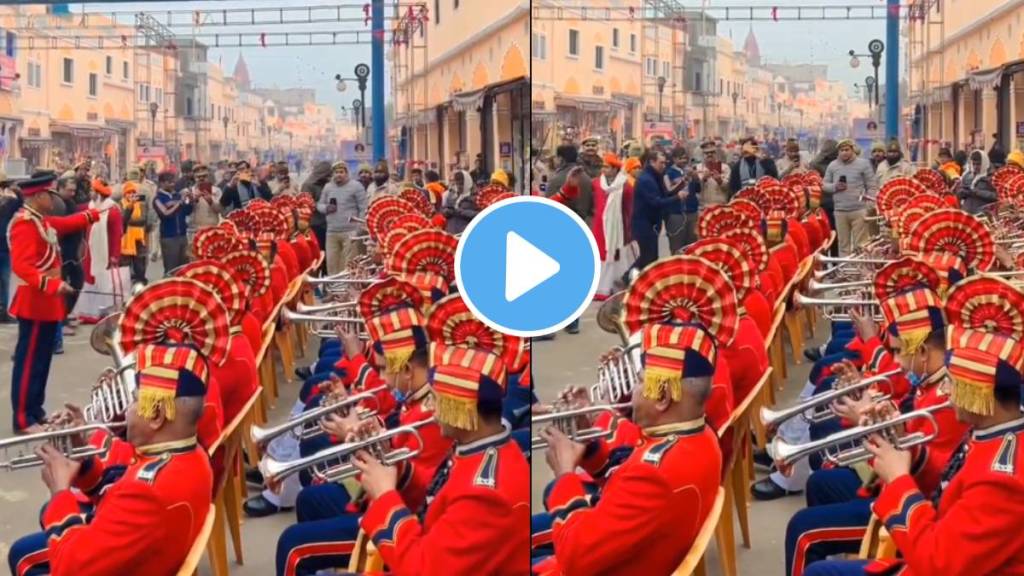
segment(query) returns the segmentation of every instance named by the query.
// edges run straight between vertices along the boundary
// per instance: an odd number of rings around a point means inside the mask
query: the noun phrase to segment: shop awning
[[[581,111],[588,112],[609,112],[611,107],[609,100],[578,96],[571,96],[555,95],[555,106],[560,107],[575,108]]]
[[[482,107],[484,98],[486,94],[486,88],[464,93],[454,95],[450,103],[454,109],[459,112],[475,111]]]
[[[1005,69],[1001,67],[994,69],[971,73],[967,79],[968,84],[972,90],[990,90],[999,87]]]
[[[102,138],[116,133],[113,129],[97,125],[62,122],[51,122],[50,129],[51,133],[59,133],[70,134],[75,137],[88,138]]]

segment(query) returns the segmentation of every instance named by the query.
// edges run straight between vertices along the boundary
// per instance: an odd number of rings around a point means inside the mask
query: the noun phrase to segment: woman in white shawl
[[[614,154],[606,154],[601,175],[594,179],[592,187],[594,202],[594,217],[592,227],[602,262],[602,269],[597,292],[598,297],[605,297],[615,292],[617,282],[633,264],[637,256],[636,250],[630,239],[626,225],[629,220],[627,212],[632,205],[632,197],[633,191],[621,162]]]
[[[83,263],[85,282],[82,294],[77,303],[75,315],[82,321],[87,323],[98,321],[106,310],[123,303],[125,294],[130,292],[130,282],[127,273],[122,276],[119,264],[121,253],[122,215],[116,201],[111,197],[112,189],[108,184],[100,179],[92,181],[92,191],[89,209],[97,209],[100,213],[100,219],[88,227],[86,253]]]
[[[472,219],[480,212],[476,202],[475,187],[469,172],[463,170],[458,172],[453,176],[451,185],[445,195],[442,206],[442,213],[447,220],[446,227],[447,232],[451,234],[461,234]]]

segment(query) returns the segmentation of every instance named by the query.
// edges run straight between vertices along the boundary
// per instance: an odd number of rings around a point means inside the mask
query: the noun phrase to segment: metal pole
[[[371,66],[372,74],[373,140],[373,147],[374,161],[386,160],[385,99],[385,93],[384,72],[385,68],[384,47],[384,0],[372,0],[372,59]]]
[[[887,13],[886,42],[887,46],[886,59],[886,74],[887,92],[886,115],[886,140],[898,138],[899,134],[900,105],[899,82],[899,45],[900,4],[899,0],[887,0]]]
[[[155,127],[155,114],[151,113],[151,134],[152,146],[154,147],[156,146]]]

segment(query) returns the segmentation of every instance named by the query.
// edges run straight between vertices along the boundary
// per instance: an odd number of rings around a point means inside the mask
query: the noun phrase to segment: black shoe
[[[250,468],[245,471],[246,482],[252,484],[259,486],[264,486],[264,478],[262,474],[259,469],[254,468]]]
[[[753,462],[756,469],[764,471],[770,471],[774,463],[770,455],[764,450],[759,451],[755,450],[753,454]]]
[[[18,321],[14,318],[7,314],[2,314],[4,315],[0,315],[0,324],[16,324]]]
[[[60,355],[64,354],[64,348],[62,344],[55,346],[53,353],[55,355]]]
[[[567,334],[575,335],[580,332],[579,324],[577,323],[572,323],[574,324],[570,324],[566,329]]]
[[[769,478],[764,478],[751,486],[751,493],[756,500],[765,501],[770,501],[790,495],[797,495],[803,491],[793,491],[787,490],[779,486]]]
[[[533,341],[547,341],[554,340],[556,336],[553,332],[549,334],[538,336],[532,338]]]
[[[806,348],[802,351],[805,358],[812,362],[816,362],[822,358],[822,354],[819,347],[814,347],[810,348]]]
[[[304,381],[312,376],[312,372],[310,367],[307,366],[295,368],[294,373],[299,379]]]
[[[290,510],[290,508],[285,508],[279,507],[260,495],[247,499],[243,506],[243,510],[248,517],[255,518],[259,518],[269,516],[282,511]]]

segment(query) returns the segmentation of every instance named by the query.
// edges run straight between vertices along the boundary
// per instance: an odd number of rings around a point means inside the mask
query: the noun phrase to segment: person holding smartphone
[[[853,140],[845,139],[838,144],[838,156],[826,169],[822,191],[833,199],[840,256],[846,256],[868,240],[867,206],[866,199],[876,197],[879,188],[877,178],[869,159],[857,156]]]
[[[350,259],[361,253],[363,248],[361,243],[352,239],[360,233],[360,224],[353,222],[353,218],[365,218],[368,206],[368,192],[359,182],[350,178],[349,169],[345,161],[339,161],[332,166],[332,179],[324,187],[317,205],[317,210],[326,216],[327,229],[326,236],[326,258],[328,274],[335,274],[345,269]]]

